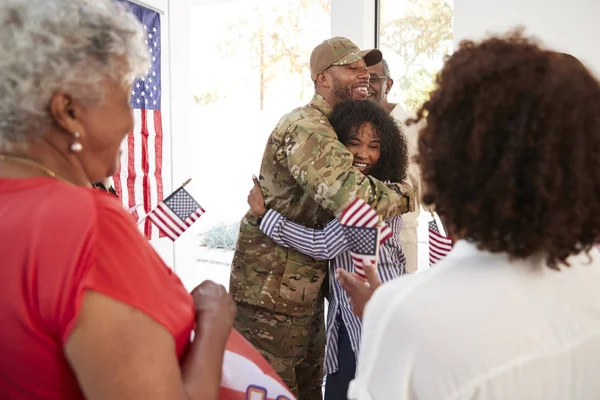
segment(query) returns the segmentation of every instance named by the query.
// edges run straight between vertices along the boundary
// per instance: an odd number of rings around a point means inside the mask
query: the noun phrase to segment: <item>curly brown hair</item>
[[[436,79],[436,87],[418,113],[415,121],[425,118],[427,123],[420,134],[418,159],[424,184],[423,203],[435,205],[437,211],[456,237],[472,240],[481,249],[493,252],[505,252],[515,258],[524,258],[537,253],[544,254],[550,267],[556,270],[572,254],[590,250],[600,237],[600,84],[585,66],[574,57],[542,48],[536,41],[524,36],[520,29],[502,36],[489,38],[478,43],[465,40],[447,61]]]
[[[383,181],[400,182],[405,179],[409,162],[408,155],[408,149],[406,139],[395,120],[378,105],[370,101],[358,100],[349,100],[336,105],[329,120],[337,134],[340,142],[347,146],[352,136],[360,126],[369,122],[374,128],[380,140],[381,152],[379,160],[370,174],[377,179]]]

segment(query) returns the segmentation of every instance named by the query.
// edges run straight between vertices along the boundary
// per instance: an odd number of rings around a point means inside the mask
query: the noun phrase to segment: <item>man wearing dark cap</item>
[[[363,100],[367,98],[369,75],[366,67],[381,62],[381,51],[374,49],[362,51],[347,38],[335,37],[321,43],[313,50],[310,60],[311,77],[315,85],[315,94],[310,103],[283,116],[269,137],[261,164],[260,180],[266,206],[279,212],[292,221],[314,228],[321,227],[340,213],[357,196],[363,198],[385,219],[413,210],[412,194],[409,188],[400,184],[385,185],[381,182],[363,175],[353,165],[353,155],[339,141],[328,119],[335,105],[346,100]],[[328,260],[316,260],[295,250],[277,245],[259,229],[261,220],[248,211],[242,220],[231,271],[230,290],[238,306],[235,326],[265,357],[300,400],[321,399],[325,334],[323,312]]]

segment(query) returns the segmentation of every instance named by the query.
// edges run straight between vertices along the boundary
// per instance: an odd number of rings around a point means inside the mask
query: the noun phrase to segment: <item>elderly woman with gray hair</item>
[[[136,229],[135,224],[115,198],[90,186],[113,174],[120,143],[133,124],[129,95],[134,77],[141,75],[149,62],[141,25],[124,7],[107,0],[1,0],[0,5],[0,247],[2,278],[0,282],[0,319],[2,323],[0,374],[0,399],[215,399],[218,395],[223,357],[236,308],[223,287],[207,281],[189,294]],[[194,340],[190,341],[193,328],[196,332]]]

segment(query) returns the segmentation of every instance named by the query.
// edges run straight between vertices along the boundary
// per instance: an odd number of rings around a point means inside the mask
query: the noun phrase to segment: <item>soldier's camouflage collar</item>
[[[329,119],[333,111],[333,106],[328,103],[322,96],[316,93],[315,93],[310,103],[309,102],[309,107],[312,107],[317,109],[321,112]]]

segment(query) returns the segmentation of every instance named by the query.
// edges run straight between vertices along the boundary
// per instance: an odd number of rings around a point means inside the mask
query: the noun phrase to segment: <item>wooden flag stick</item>
[[[191,180],[191,178],[187,179],[181,186],[181,187],[185,187]]]
[[[382,224],[382,220],[381,216],[378,216],[377,232],[376,239],[375,264],[374,262],[373,266],[376,271],[377,270],[377,266],[379,253],[379,246],[380,248],[379,241],[379,237],[381,229]]]

